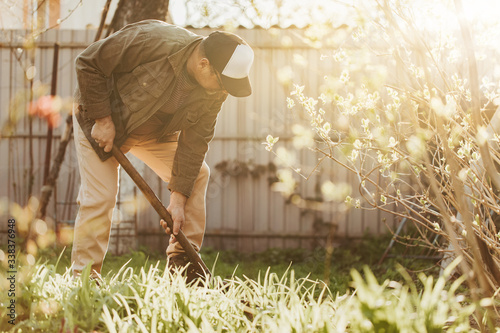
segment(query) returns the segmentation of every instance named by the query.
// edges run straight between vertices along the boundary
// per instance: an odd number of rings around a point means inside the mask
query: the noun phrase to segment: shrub
[[[323,56],[321,60],[335,62],[339,72],[323,73],[326,80],[318,91],[307,93],[307,85],[295,85],[286,102],[293,115],[293,149],[286,149],[270,134],[266,141],[266,148],[274,152],[282,167],[277,172],[281,181],[274,187],[303,206],[308,202],[299,196],[298,183],[290,170],[306,170],[308,165],[286,163],[301,149],[313,151],[318,162],[310,174],[304,173],[303,178],[309,178],[328,161],[351,172],[358,181],[351,185],[335,179],[326,171],[319,186],[324,206],[336,205],[338,212],[354,209],[378,210],[395,214],[412,223],[418,229],[418,237],[408,242],[438,250],[448,258],[457,257],[463,258],[458,268],[468,276],[468,284],[476,303],[481,297],[495,295],[500,286],[500,234],[495,223],[500,212],[498,201],[500,177],[494,163],[499,160],[499,75],[490,70],[498,65],[500,50],[491,31],[498,31],[498,20],[477,20],[469,24],[465,18],[462,1],[439,1],[397,2],[387,0],[374,2],[362,2],[354,7],[357,23],[343,29],[347,38],[336,41],[336,50]],[[438,27],[434,22],[447,22]],[[477,306],[478,311],[488,310]]]

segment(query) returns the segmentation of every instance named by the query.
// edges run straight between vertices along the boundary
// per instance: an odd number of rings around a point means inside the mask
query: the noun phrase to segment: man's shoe
[[[202,281],[199,279],[203,279],[207,276],[204,271],[199,264],[195,263],[191,263],[187,255],[180,254],[173,256],[168,259],[168,266],[169,270],[173,273],[177,271],[182,270],[182,274],[186,279],[186,284],[189,284],[197,279],[199,284]]]

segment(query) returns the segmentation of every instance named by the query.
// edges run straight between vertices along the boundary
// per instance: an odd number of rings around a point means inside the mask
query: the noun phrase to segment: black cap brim
[[[235,97],[246,97],[251,95],[252,91],[250,81],[248,77],[237,79],[231,78],[221,74],[220,76],[225,90],[231,95]]]

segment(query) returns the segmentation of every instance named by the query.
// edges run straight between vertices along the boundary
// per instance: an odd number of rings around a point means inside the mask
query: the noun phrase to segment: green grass
[[[387,279],[403,281],[396,267],[400,265],[408,269],[418,285],[417,272],[424,270],[428,275],[438,276],[439,268],[434,260],[415,259],[399,256],[407,251],[406,255],[421,254],[419,249],[413,249],[409,251],[398,243],[391,249],[390,254],[397,256],[384,259],[383,265],[378,263],[390,241],[390,236],[372,237],[366,236],[359,240],[345,242],[335,248],[331,257],[328,283],[330,290],[344,294],[349,288],[352,268],[362,272],[364,266],[369,266],[381,282]],[[209,248],[203,248],[201,254],[204,261],[210,269],[214,268],[212,273],[223,278],[235,276],[242,278],[247,277],[255,280],[259,274],[270,268],[271,272],[281,275],[291,268],[295,271],[296,276],[307,277],[313,280],[325,280],[325,274],[326,254],[324,249],[309,250],[301,249],[272,249],[259,253],[253,253],[247,254],[234,251],[219,251]],[[104,276],[115,273],[126,263],[136,271],[160,261],[159,269],[161,273],[166,261],[165,254],[151,252],[141,249],[122,256],[107,255],[105,259],[102,272]],[[51,249],[42,250],[39,255],[41,262],[47,260],[47,264],[54,264],[59,259],[58,273],[62,274],[70,264],[70,249]]]
[[[432,262],[390,258],[381,266],[376,265],[389,239],[365,239],[358,243],[349,243],[334,250],[328,285],[321,281],[324,275],[325,255],[324,250],[270,250],[262,253],[244,255],[230,251],[218,252],[204,248],[203,258],[209,267],[213,267],[214,276],[204,282],[202,286],[187,286],[181,276],[166,271],[164,255],[136,251],[126,256],[108,256],[105,261],[102,280],[99,285],[89,279],[89,269],[84,270],[81,278],[73,279],[69,269],[69,251],[64,251],[57,259],[57,249],[43,250],[38,264],[20,267],[18,274],[18,294],[16,299],[17,325],[14,329],[5,320],[6,301],[1,299],[0,318],[0,330],[43,332],[75,331],[80,332],[268,332],[470,332],[469,319],[474,308],[461,293],[462,280],[451,281],[443,277],[436,278],[436,270],[431,270],[429,275],[410,273],[396,265],[403,263],[414,269],[432,266]],[[394,253],[402,250],[396,247]]]

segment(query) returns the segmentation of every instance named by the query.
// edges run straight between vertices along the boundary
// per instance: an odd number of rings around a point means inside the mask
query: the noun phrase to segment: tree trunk
[[[152,19],[165,20],[168,12],[169,0],[120,0],[118,4],[112,21],[107,31],[107,36],[116,31],[117,31],[126,25],[132,23],[147,19]]]

